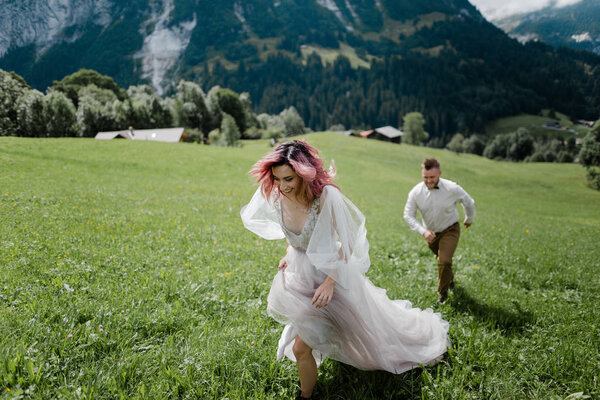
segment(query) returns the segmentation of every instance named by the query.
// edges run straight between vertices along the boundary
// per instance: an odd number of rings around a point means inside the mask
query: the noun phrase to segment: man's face
[[[434,187],[438,185],[439,179],[441,175],[441,171],[440,170],[435,168],[432,168],[428,170],[422,168],[422,174],[423,180],[425,184],[429,189],[433,189]]]

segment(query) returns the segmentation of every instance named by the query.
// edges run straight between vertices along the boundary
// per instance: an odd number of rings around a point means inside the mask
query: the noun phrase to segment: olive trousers
[[[441,232],[435,232],[436,236],[432,242],[427,245],[436,256],[438,267],[438,293],[444,300],[447,296],[448,289],[454,278],[452,267],[452,259],[460,237],[460,226],[458,222],[455,223]]]

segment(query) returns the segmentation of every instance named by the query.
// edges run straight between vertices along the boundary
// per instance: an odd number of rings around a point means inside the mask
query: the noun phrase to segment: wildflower
[[[227,272],[227,273],[224,274],[225,277],[229,277],[231,274]]]
[[[98,328],[99,330],[99,332],[103,332],[104,330],[103,331],[103,326],[100,324]]]
[[[471,267],[474,269],[478,269],[478,266],[474,265]]]
[[[528,229],[527,228],[525,232],[528,233],[531,231]]]
[[[74,336],[72,334],[68,334],[67,337],[68,338],[70,339]]]

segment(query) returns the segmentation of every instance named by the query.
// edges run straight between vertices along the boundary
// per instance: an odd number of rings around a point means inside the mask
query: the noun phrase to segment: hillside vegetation
[[[484,19],[468,0],[295,1],[247,0],[243,2],[231,1],[182,0],[158,2],[147,0],[106,0],[104,25],[96,18],[79,16],[78,7],[89,8],[71,0],[59,4],[33,0],[19,7],[13,0],[6,5],[15,22],[6,25],[6,40],[14,45],[0,51],[0,68],[18,73],[34,88],[43,91],[55,81],[86,67],[112,77],[121,87],[150,83],[160,96],[172,94],[181,78],[198,83],[206,92],[216,85],[241,93],[247,91],[254,100],[256,113],[276,114],[293,105],[311,130],[324,130],[341,123],[345,128],[365,129],[388,125],[401,126],[403,115],[416,110],[424,115],[431,138],[447,143],[455,133],[480,133],[490,120],[522,113],[536,114],[543,108],[550,108],[576,119],[596,120],[600,104],[600,55],[566,49],[556,49],[542,43],[521,44]],[[17,44],[30,29],[49,36]],[[58,16],[74,14],[72,21]],[[48,31],[48,26],[55,26],[57,31]]]
[[[125,141],[96,141],[89,139],[34,139],[1,137],[0,148],[0,388],[6,398],[149,399],[179,398],[226,399],[278,399],[295,397],[298,381],[295,363],[274,359],[281,327],[266,314],[266,298],[285,242],[266,242],[243,229],[238,212],[256,190],[247,172],[255,161],[270,150],[267,140],[251,141],[241,148]],[[600,397],[599,312],[600,250],[594,238],[600,233],[600,193],[586,188],[583,168],[577,165],[497,162],[474,156],[321,133],[304,136],[328,162],[335,158],[339,173],[337,183],[366,216],[372,264],[367,276],[376,284],[387,289],[391,298],[410,299],[416,307],[426,308],[435,304],[436,270],[433,258],[422,239],[405,225],[401,214],[408,190],[420,179],[419,164],[426,155],[440,158],[444,177],[457,181],[475,198],[478,214],[473,227],[463,232],[455,260],[457,285],[448,302],[438,309],[450,323],[451,349],[440,364],[399,375],[359,371],[330,360],[322,364],[316,391],[323,398],[366,399],[548,399]]]

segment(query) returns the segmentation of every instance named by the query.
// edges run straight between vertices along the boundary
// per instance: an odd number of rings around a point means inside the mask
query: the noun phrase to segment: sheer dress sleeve
[[[333,278],[343,288],[350,289],[360,281],[360,276],[365,274],[370,265],[369,252],[369,245],[366,237],[365,218],[358,208],[335,187],[329,185],[324,188],[321,198],[321,211],[317,219],[316,224],[308,245],[306,253],[312,264],[319,270]]]
[[[244,225],[247,229],[265,239],[272,240],[285,238],[285,236],[281,228],[279,220],[272,199],[265,199],[259,187],[248,204],[241,209],[240,214]]]

